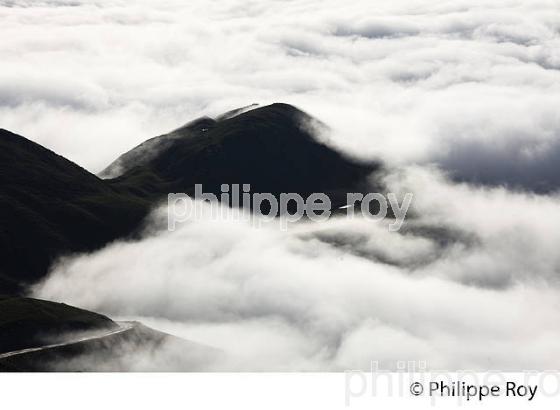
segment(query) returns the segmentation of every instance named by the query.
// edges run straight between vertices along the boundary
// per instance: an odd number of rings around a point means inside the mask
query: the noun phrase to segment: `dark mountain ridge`
[[[148,198],[119,191],[106,182],[57,154],[22,137],[5,130],[0,130],[0,287],[0,292],[10,292],[22,283],[30,283],[44,276],[48,267],[56,257],[67,252],[93,250],[118,237],[130,235],[148,211],[151,203]]]
[[[51,338],[67,332],[82,332],[103,329],[111,330],[117,328],[117,324],[105,316],[73,307],[68,305],[36,299],[19,297],[0,297],[0,354],[7,352],[41,346]]]
[[[367,176],[382,169],[379,163],[358,163],[318,141],[310,127],[313,118],[292,106],[281,103],[223,116],[217,119],[201,118],[171,132],[147,141],[120,157],[104,171],[102,176],[121,174],[113,179],[101,179],[68,160],[41,146],[6,130],[0,130],[0,293],[14,293],[19,286],[36,282],[45,276],[50,266],[57,257],[68,253],[93,251],[118,238],[134,235],[150,210],[170,192],[193,193],[195,184],[202,184],[204,192],[220,193],[221,184],[251,184],[251,191],[271,193],[276,196],[283,192],[298,193],[304,197],[314,192],[329,193],[334,207],[345,205],[345,193],[364,189]]]
[[[170,133],[147,141],[120,157],[104,171],[102,175],[122,173],[113,183],[128,185],[128,181],[141,175],[149,175],[166,182],[164,192],[180,192],[193,194],[195,184],[202,184],[205,192],[220,194],[221,184],[251,184],[251,192],[266,192],[277,196],[281,193],[293,192],[306,196],[314,192],[332,193],[333,206],[345,205],[345,201],[336,196],[336,192],[359,189],[360,185],[369,174],[381,168],[377,163],[360,163],[345,156],[317,140],[309,125],[316,121],[307,114],[292,106],[285,104],[273,104],[219,120],[203,118],[190,123]]]
[[[159,371],[195,371],[219,357],[222,353],[216,349],[173,336],[147,327],[137,322],[115,322],[103,315],[74,307],[65,304],[23,297],[0,297],[0,372],[11,371],[67,371],[127,371],[134,370],[133,366],[140,358],[148,356],[155,358],[153,366],[146,370]],[[170,354],[174,354],[173,360],[168,360]]]

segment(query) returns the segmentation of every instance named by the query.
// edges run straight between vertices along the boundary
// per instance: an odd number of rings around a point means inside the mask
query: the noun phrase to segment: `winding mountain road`
[[[0,361],[4,359],[11,358],[17,356],[23,356],[27,354],[38,352],[43,352],[60,348],[79,344],[87,342],[98,341],[113,336],[131,331],[139,324],[132,322],[118,322],[119,328],[109,331],[103,332],[103,333],[77,339],[62,343],[52,344],[39,347],[23,349],[0,354]]]

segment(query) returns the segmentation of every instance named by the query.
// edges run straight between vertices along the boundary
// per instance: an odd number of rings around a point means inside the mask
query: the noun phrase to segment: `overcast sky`
[[[456,153],[458,145],[466,155],[477,155],[490,175],[505,171],[492,160],[515,158],[515,165],[543,155],[545,161],[533,161],[533,173],[550,176],[548,148],[558,149],[556,141],[560,125],[557,107],[560,103],[560,14],[557,1],[422,1],[402,0],[382,1],[360,0],[342,3],[334,0],[262,1],[232,0],[210,1],[0,1],[0,35],[7,40],[0,43],[0,125],[49,147],[96,173],[122,153],[148,138],[170,131],[200,115],[212,115],[253,103],[287,102],[296,105],[336,128],[335,144],[362,156],[383,156],[399,162],[434,159],[464,173],[473,172],[472,162]]]
[[[214,115],[253,103],[284,102],[294,104],[332,127],[332,145],[355,156],[384,159],[394,170],[387,180],[391,189],[416,194],[413,205],[420,215],[405,232],[391,233],[377,224],[333,220],[321,226],[304,226],[284,233],[267,227],[259,230],[234,221],[202,220],[168,234],[157,211],[152,232],[139,242],[115,243],[99,253],[63,260],[36,294],[121,317],[137,318],[195,341],[226,349],[232,355],[217,368],[278,370],[367,368],[370,359],[394,366],[396,360],[428,360],[432,368],[559,368],[560,315],[558,281],[560,258],[557,251],[560,231],[558,155],[560,151],[560,12],[557,1],[414,1],[410,0],[192,1],[0,1],[0,64],[0,127],[19,133],[50,148],[96,173],[124,152],[148,138],[170,131],[200,115]],[[469,185],[449,181],[452,176],[475,182]],[[344,246],[334,247],[332,236]]]

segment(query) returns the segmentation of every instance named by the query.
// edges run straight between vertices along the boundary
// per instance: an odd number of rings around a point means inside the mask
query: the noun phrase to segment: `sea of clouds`
[[[320,224],[301,223],[284,232],[269,226],[256,228],[234,218],[201,218],[168,233],[165,207],[153,214],[142,241],[119,241],[96,253],[63,259],[54,267],[48,280],[35,289],[35,295],[99,311],[117,318],[136,319],[154,327],[225,351],[225,357],[208,365],[208,370],[335,370],[369,367],[371,359],[390,369],[400,360],[426,360],[431,369],[544,369],[560,367],[560,252],[560,211],[558,159],[560,142],[560,11],[557,1],[318,1],[141,1],[0,1],[0,45],[0,126],[39,142],[96,173],[121,154],[150,137],[170,131],[200,115],[214,115],[252,103],[286,102],[296,105],[333,128],[327,143],[355,157],[382,159],[391,169],[386,181],[392,192],[414,192],[414,214],[400,232],[389,232],[383,222],[335,218]]]
[[[167,208],[154,213],[143,241],[119,241],[96,253],[61,260],[49,278],[34,291],[40,297],[63,301],[125,319],[135,319],[153,327],[226,352],[218,363],[210,361],[206,370],[322,370],[369,369],[372,359],[385,369],[394,369],[401,360],[426,361],[432,369],[520,370],[557,368],[560,364],[560,320],[558,271],[560,262],[557,246],[560,240],[559,198],[510,193],[502,188],[486,189],[452,184],[428,171],[417,169],[397,177],[404,190],[417,189],[416,215],[398,232],[389,232],[388,223],[361,219],[333,218],[327,222],[295,224],[283,231],[275,223],[259,227],[224,211],[218,219],[209,208],[205,216],[184,223],[177,231],[167,231]],[[173,349],[163,355],[178,355]],[[130,368],[139,369],[134,361]]]

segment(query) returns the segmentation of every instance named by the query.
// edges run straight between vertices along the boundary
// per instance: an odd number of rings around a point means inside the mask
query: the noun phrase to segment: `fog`
[[[334,128],[332,144],[350,153],[366,158],[377,157],[405,164],[436,161],[465,179],[497,184],[506,183],[530,188],[547,177],[556,179],[553,156],[547,154],[548,147],[556,147],[560,123],[556,108],[560,102],[560,14],[555,1],[522,2],[509,0],[424,2],[411,0],[384,2],[358,0],[346,5],[336,1],[305,0],[296,2],[227,0],[218,2],[165,0],[113,1],[49,1],[42,2],[0,1],[0,35],[11,40],[0,44],[0,125],[34,140],[97,173],[120,155],[146,139],[170,131],[201,115],[213,116],[253,103],[287,102],[298,106]],[[528,165],[525,173],[520,170],[519,158]]]
[[[426,360],[433,369],[544,369],[560,367],[558,286],[560,221],[557,162],[560,121],[560,12],[555,1],[386,1],[359,0],[343,4],[335,0],[271,1],[75,1],[0,1],[0,35],[9,41],[0,42],[0,126],[28,137],[97,174],[125,151],[150,138],[170,131],[202,115],[214,116],[253,103],[285,102],[296,105],[332,128],[322,139],[335,148],[360,158],[383,160],[391,171],[386,181],[389,191],[414,193],[413,209],[400,232],[389,232],[385,222],[336,218],[318,224],[298,223],[285,232],[272,225],[258,228],[231,217],[190,221],[173,232],[166,231],[166,206],[156,211],[140,241],[118,241],[93,254],[74,255],[57,262],[46,281],[33,290],[36,296],[77,305],[119,318],[134,320],[225,352],[225,356],[202,367],[207,370],[337,370],[368,367],[371,359],[390,369],[400,360]]]
[[[209,364],[208,370],[321,370],[368,369],[372,359],[385,368],[395,368],[398,360],[425,360],[432,369],[542,369],[560,366],[556,337],[560,335],[558,271],[560,260],[556,247],[560,233],[560,214],[557,197],[510,192],[502,188],[478,188],[452,183],[435,170],[408,169],[389,176],[388,181],[397,193],[400,189],[417,193],[414,212],[400,232],[390,232],[386,222],[340,217],[321,223],[296,223],[283,232],[275,223],[259,227],[237,217],[234,210],[216,219],[210,210],[198,219],[185,222],[172,232],[167,231],[167,206],[160,209],[153,216],[144,240],[116,242],[98,253],[61,260],[45,283],[36,289],[36,296],[64,301],[124,319],[135,318],[151,326],[227,352],[222,362]]]

